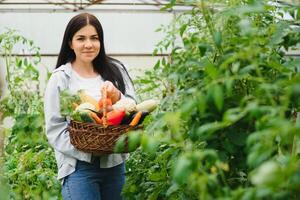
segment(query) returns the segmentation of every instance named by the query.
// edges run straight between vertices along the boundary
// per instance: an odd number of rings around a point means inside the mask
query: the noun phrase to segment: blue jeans
[[[125,164],[123,163],[114,167],[110,168],[100,168],[100,161],[98,157],[91,163],[81,161],[77,161],[76,170],[71,174],[64,179],[64,183],[62,187],[62,195],[64,200],[122,200],[121,194],[122,188],[125,182]]]

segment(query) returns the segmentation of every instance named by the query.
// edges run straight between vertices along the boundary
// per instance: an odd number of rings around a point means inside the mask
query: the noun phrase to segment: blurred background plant
[[[7,90],[0,102],[0,112],[3,118],[7,119],[11,119],[11,127],[2,128],[4,144],[4,151],[1,157],[1,186],[1,199],[60,199],[60,184],[56,179],[56,166],[53,152],[49,146],[45,135],[42,93],[39,88],[39,73],[35,66],[40,62],[39,49],[32,41],[20,35],[14,30],[8,30],[0,35],[0,53],[4,55],[5,61]],[[17,47],[28,54],[33,56],[15,56],[13,53]]]
[[[162,27],[158,30],[166,32],[166,38],[159,43],[154,53],[171,50],[170,56],[157,62],[153,71],[149,71],[135,82],[139,89],[138,93],[151,93],[161,99],[161,105],[148,120],[144,131],[130,140],[135,143],[141,143],[142,148],[132,154],[127,164],[128,174],[124,194],[130,200],[149,199],[147,200],[163,199],[300,199],[300,145],[299,140],[300,134],[299,117],[300,77],[299,73],[300,59],[285,54],[297,46],[300,41],[299,21],[300,17],[299,6],[282,6],[276,1],[238,0],[220,1],[212,0],[202,1],[198,0],[180,1],[173,0],[164,9],[171,9],[177,2],[194,7],[189,11],[177,15],[168,27]],[[286,20],[281,13],[292,13],[291,18]]]

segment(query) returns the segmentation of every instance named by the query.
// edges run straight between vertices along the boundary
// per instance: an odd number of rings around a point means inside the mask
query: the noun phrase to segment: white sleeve
[[[75,148],[70,142],[70,138],[68,130],[67,131],[68,123],[65,117],[62,117],[60,113],[60,102],[59,97],[60,89],[59,84],[61,80],[59,78],[59,74],[55,72],[48,81],[47,85],[44,98],[44,108],[46,127],[46,134],[49,142],[52,147],[56,150],[66,155],[77,159],[83,161],[90,162],[91,158],[91,154],[83,152]]]

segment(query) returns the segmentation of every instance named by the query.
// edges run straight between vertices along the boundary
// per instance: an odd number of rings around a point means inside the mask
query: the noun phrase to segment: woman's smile
[[[77,32],[76,32],[71,41],[70,46],[73,50],[76,56],[76,62],[83,63],[90,63],[96,58],[100,51],[100,47],[101,45],[99,39],[99,37],[95,28],[91,25],[86,25]]]

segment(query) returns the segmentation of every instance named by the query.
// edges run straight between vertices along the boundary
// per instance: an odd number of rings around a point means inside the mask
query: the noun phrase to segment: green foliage
[[[176,14],[170,26],[159,28],[166,33],[166,38],[159,43],[154,53],[171,50],[170,57],[161,59],[154,67],[153,71],[146,72],[144,77],[135,82],[140,85],[138,92],[154,92],[161,100],[161,105],[152,116],[143,133],[144,143],[152,142],[157,147],[150,149],[142,148],[133,154],[127,164],[128,171],[127,182],[123,192],[127,199],[283,199],[298,199],[300,194],[299,123],[299,89],[300,77],[298,71],[300,59],[285,56],[285,51],[290,50],[300,41],[300,34],[294,26],[297,21],[297,16],[291,20],[284,20],[279,13],[293,11],[295,7],[279,7],[269,1],[235,1],[202,1],[177,1],[194,8],[182,14]],[[173,0],[165,9],[172,9]]]
[[[80,98],[78,94],[73,94],[68,90],[64,90],[60,92],[60,106],[61,110],[60,112],[62,116],[70,116],[74,115],[74,103],[79,105],[81,102]]]
[[[27,39],[17,34],[16,31],[8,30],[0,35],[0,52],[4,55],[6,71],[6,80],[8,84],[8,91],[1,100],[0,108],[0,112],[4,114],[4,117],[8,117],[14,120],[12,128],[5,131],[5,152],[4,156],[0,158],[1,168],[0,178],[2,187],[0,193],[2,199],[61,199],[60,192],[60,184],[56,178],[56,166],[53,151],[49,146],[45,135],[43,105],[42,95],[39,88],[39,74],[36,66],[40,60],[38,48],[34,46],[33,41]],[[14,56],[12,54],[18,45],[24,51],[31,53],[36,56],[30,57]]]

